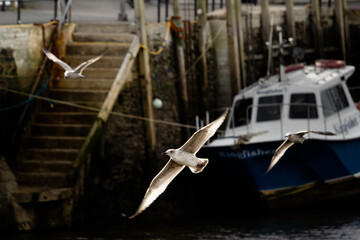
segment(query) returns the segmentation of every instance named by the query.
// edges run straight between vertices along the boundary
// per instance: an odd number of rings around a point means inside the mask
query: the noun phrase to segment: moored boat
[[[201,150],[197,156],[210,158],[210,162],[200,181],[205,184],[216,185],[222,199],[243,199],[252,196],[258,197],[270,207],[278,207],[293,206],[330,199],[356,195],[360,193],[360,153],[360,113],[356,104],[353,100],[346,83],[355,70],[354,66],[346,65],[344,61],[332,60],[317,60],[313,66],[293,65],[281,70],[279,74],[263,79],[244,89],[234,98],[224,136],[215,140]],[[328,136],[313,134],[309,134],[310,141],[303,144],[295,144],[287,150],[285,154],[270,172],[266,172],[276,148],[283,142],[285,134],[289,132],[296,132],[302,130],[327,131],[335,132],[336,136]]]

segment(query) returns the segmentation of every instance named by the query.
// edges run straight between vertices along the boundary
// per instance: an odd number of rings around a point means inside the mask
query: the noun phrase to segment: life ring
[[[297,63],[299,64],[294,64],[286,66],[285,67],[285,73],[286,73],[298,70],[303,69],[305,65],[302,63]],[[275,72],[278,74],[280,71],[278,67],[277,69],[276,67]]]
[[[342,60],[319,60],[315,61],[315,66],[321,68],[342,68],[346,66],[346,62]]]
[[[359,111],[360,111],[360,101],[359,101],[356,106]]]

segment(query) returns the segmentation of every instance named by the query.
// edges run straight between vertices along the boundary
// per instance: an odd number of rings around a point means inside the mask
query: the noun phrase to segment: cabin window
[[[325,90],[321,92],[321,97],[323,109],[324,116],[326,117],[338,112],[339,111],[349,106],[349,104],[342,86],[341,84],[335,86]]]
[[[272,96],[260,97],[258,102],[257,121],[258,122],[265,121],[269,121],[276,120],[280,119],[282,107],[283,95],[274,95],[276,96]]]
[[[310,118],[315,119],[313,118],[318,118],[318,114],[317,112],[315,95],[313,94],[292,94],[291,96],[290,103],[291,101],[289,117],[293,119],[305,119]]]
[[[251,114],[252,110],[251,106],[253,103],[253,99],[251,98],[246,98],[248,99],[243,99],[236,101],[234,109],[234,115],[233,113],[234,119],[234,123],[235,127],[245,125],[250,122],[251,118]]]

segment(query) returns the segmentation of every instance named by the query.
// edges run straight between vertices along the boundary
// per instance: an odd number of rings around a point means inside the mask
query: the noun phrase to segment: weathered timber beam
[[[152,83],[151,79],[150,66],[149,53],[144,49],[139,50],[139,55],[141,83],[143,95],[143,101],[144,117],[150,119],[154,119],[154,112],[152,104],[153,99],[152,90]],[[147,35],[147,31],[145,17],[145,11],[144,0],[134,0],[135,18],[137,35],[140,39],[140,44],[148,46]],[[149,151],[149,156],[151,159],[154,155],[156,143],[156,134],[155,125],[153,121],[146,121],[146,137],[150,152]]]
[[[98,115],[98,118],[105,122],[106,122],[109,116],[110,111],[111,112],[120,92],[127,80],[127,78],[131,70],[131,68],[138,53],[140,48],[140,45],[139,40],[137,36],[135,36],[126,55],[120,68],[118,71],[114,81],[106,98],[104,102]]]

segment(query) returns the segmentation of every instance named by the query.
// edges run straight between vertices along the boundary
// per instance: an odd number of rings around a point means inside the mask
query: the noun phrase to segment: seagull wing
[[[337,135],[335,133],[328,131],[309,131],[309,132],[322,135]]]
[[[155,176],[150,184],[140,205],[137,211],[130,217],[128,218],[132,219],[138,215],[148,207],[150,206],[152,202],[156,200],[159,195],[163,193],[169,184],[182,170],[185,166],[177,163],[171,159],[170,159],[163,169]]]
[[[106,52],[105,52],[99,56],[96,57],[88,60],[88,61],[82,63],[78,66],[75,68],[74,72],[80,74],[82,74],[82,71],[91,64],[97,61],[102,57],[103,57]]]
[[[62,61],[53,54],[46,49],[44,48],[42,48],[43,51],[48,58],[54,62],[58,64],[67,71],[73,71],[73,69],[66,63]]]
[[[269,172],[275,165],[284,154],[287,149],[295,143],[292,142],[288,139],[287,139],[276,149],[269,166],[267,172]]]
[[[226,111],[218,118],[212,122],[195,132],[188,140],[180,149],[186,152],[193,153],[191,154],[196,154],[209,138],[213,136],[217,130],[221,125],[225,119],[228,112],[227,108]]]

